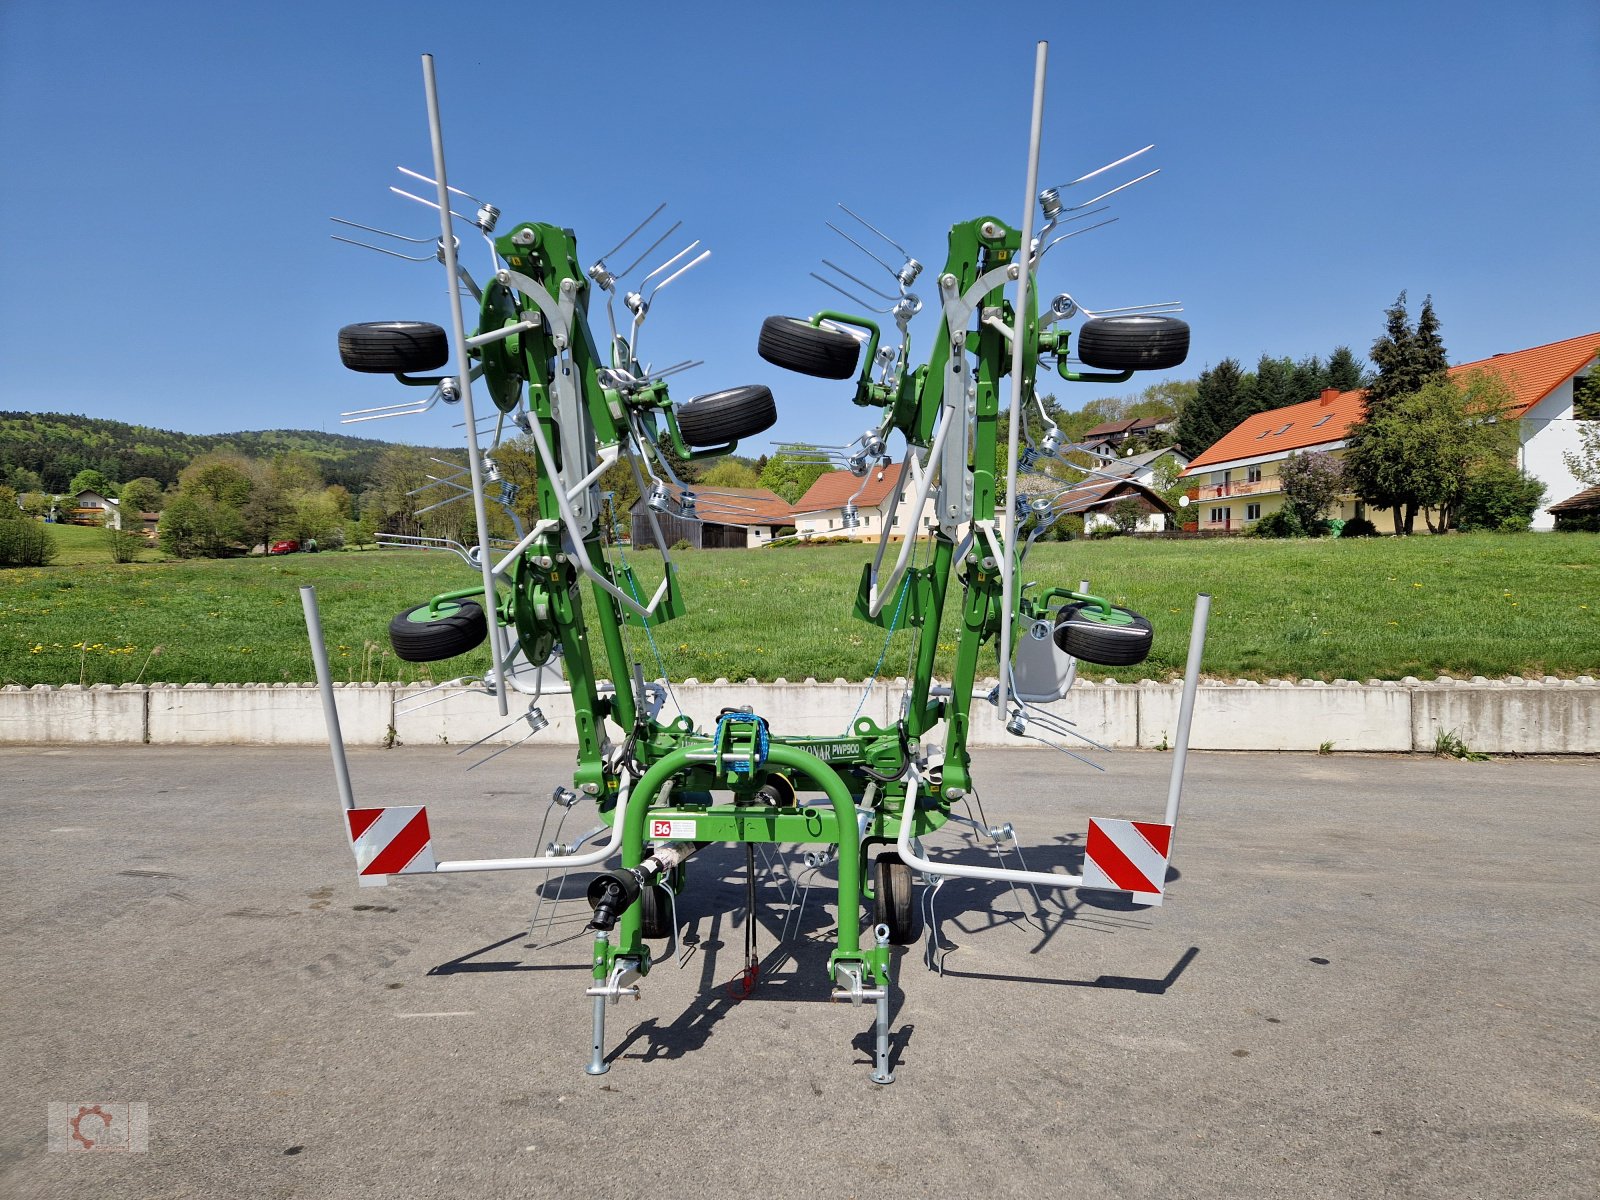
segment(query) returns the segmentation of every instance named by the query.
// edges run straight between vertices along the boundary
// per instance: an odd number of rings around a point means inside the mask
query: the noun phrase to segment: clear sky
[[[643,332],[643,356],[661,365],[694,356],[706,365],[673,381],[676,399],[751,381],[772,386],[781,418],[771,437],[843,443],[869,424],[842,386],[778,371],[754,353],[761,319],[831,307],[840,299],[807,276],[825,256],[867,278],[879,269],[824,228],[842,199],[929,265],[917,289],[929,301],[951,223],[987,214],[1021,224],[1034,41],[1051,42],[1041,184],[1059,183],[1152,141],[1162,174],[1118,198],[1119,223],[1059,247],[1046,262],[1041,288],[1070,291],[1090,308],[1181,298],[1195,333],[1182,379],[1225,357],[1324,354],[1343,342],[1364,356],[1397,292],[1433,296],[1452,361],[1465,361],[1600,329],[1596,212],[1600,189],[1600,5],[1593,0],[1390,0],[1386,3],[718,4],[459,5],[435,2],[223,4],[5,0],[0,5],[0,231],[0,409],[73,412],[195,432],[290,427],[337,430],[339,411],[404,399],[393,381],[343,372],[334,345],[341,323],[398,318],[447,322],[442,269],[380,257],[330,240],[332,214],[420,236],[438,233],[432,212],[388,194],[397,165],[430,166],[419,54],[437,56],[451,181],[500,206],[503,228],[526,218],[575,227],[585,260],[606,250],[661,201],[714,256],[663,293]],[[404,441],[452,444],[451,413],[347,428]],[[931,302],[912,328],[925,348],[937,321]],[[1069,409],[1103,393],[1060,385]],[[481,278],[486,252],[469,246],[464,259]]]

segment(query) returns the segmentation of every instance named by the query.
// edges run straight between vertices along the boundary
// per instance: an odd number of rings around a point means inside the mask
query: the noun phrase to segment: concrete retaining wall
[[[1440,733],[1451,733],[1471,750],[1501,754],[1600,754],[1600,683],[1590,676],[1570,679],[1348,681],[1206,682],[1200,686],[1190,744],[1195,749],[1314,751],[1433,751]],[[167,685],[0,687],[0,744],[323,744],[326,740],[320,697],[314,685]],[[343,683],[334,690],[347,745],[514,744],[530,733],[519,706],[501,718],[491,697],[463,689],[426,693],[418,687]],[[725,706],[749,705],[787,731],[842,735],[858,714],[884,725],[896,718],[905,681],[879,680],[863,698],[863,684],[846,682],[701,683],[693,679],[674,685],[664,715],[685,711],[704,726]],[[1180,685],[1145,682],[1135,685],[1081,683],[1049,710],[1095,741],[1113,748],[1161,749],[1175,737]],[[972,746],[1034,746],[1002,729],[994,708],[982,702],[993,683],[979,687],[969,742]],[[543,744],[577,744],[569,697],[554,694],[539,701],[550,726],[536,735]]]

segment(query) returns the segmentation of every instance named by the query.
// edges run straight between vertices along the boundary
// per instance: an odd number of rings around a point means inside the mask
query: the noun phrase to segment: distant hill
[[[93,467],[119,483],[146,476],[167,485],[175,482],[180,471],[198,454],[228,450],[264,460],[289,451],[304,452],[321,462],[325,481],[358,492],[371,475],[379,458],[397,444],[363,438],[305,430],[248,431],[214,435],[197,435],[78,415],[0,411],[0,483],[17,467],[38,473],[47,492],[63,493],[78,472]]]

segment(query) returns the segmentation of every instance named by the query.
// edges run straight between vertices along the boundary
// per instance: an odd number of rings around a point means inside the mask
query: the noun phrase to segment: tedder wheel
[[[338,339],[340,356],[344,366],[355,371],[384,374],[404,374],[431,371],[443,366],[449,358],[448,341],[443,328],[429,322],[389,321],[352,324],[341,328]]]
[[[676,408],[677,423],[684,439],[691,446],[704,447],[719,446],[760,433],[770,428],[777,420],[775,403],[769,388],[759,384],[727,389],[694,398]]]
[[[910,867],[905,864],[897,851],[886,851],[879,854],[875,861],[875,923],[887,925],[890,931],[890,943],[897,945],[913,944],[921,937],[922,927],[921,916],[916,907]]]
[[[642,890],[638,899],[641,921],[641,934],[645,939],[656,940],[669,938],[672,934],[672,901],[664,885],[658,883]]]
[[[429,662],[450,658],[474,649],[486,639],[488,632],[484,610],[479,603],[469,600],[443,603],[432,614],[427,604],[398,614],[390,623],[389,636],[396,655],[403,660],[413,662]]]
[[[1144,661],[1151,649],[1153,634],[1149,620],[1131,610],[1113,606],[1109,614],[1103,614],[1098,607],[1079,602],[1065,606],[1059,611],[1054,628],[1054,641],[1059,648],[1075,658],[1100,665],[1115,666],[1132,665]]]
[[[803,374],[826,379],[847,379],[855,374],[861,344],[847,332],[810,325],[805,319],[774,316],[764,320],[758,343],[758,352],[761,358],[777,366]]]
[[[1151,315],[1131,315],[1093,318],[1085,322],[1076,336],[1076,355],[1086,366],[1111,370],[1153,370],[1178,366],[1186,360],[1190,341],[1190,329],[1186,322],[1174,317]]]

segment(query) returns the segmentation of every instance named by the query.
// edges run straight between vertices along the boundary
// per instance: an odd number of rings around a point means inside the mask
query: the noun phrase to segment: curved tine
[[[1079,212],[1070,209],[1078,214],[1058,221],[1055,224],[1064,224],[1085,219],[1091,216],[1104,212],[1109,211],[1111,205],[1102,205],[1100,207]]]
[[[829,222],[824,224],[871,258],[881,266],[893,277],[898,278],[894,268],[843,230]]]
[[[827,259],[822,259],[823,264],[829,267],[848,279],[858,284],[879,297],[891,301],[899,300],[899,295],[884,293]]]
[[[633,270],[659,246],[682,226],[682,220],[676,222],[645,249],[635,260],[622,270],[615,273],[615,278],[620,280]]]
[[[1027,738],[1085,764],[1098,771],[1105,772],[1106,768],[1102,765],[1083,755],[1067,749],[1046,739],[1025,732],[1020,735]]]
[[[896,241],[885,234],[841,202],[837,202],[838,206],[845,212],[896,249],[907,258],[911,258],[910,253]]]
[[[1060,718],[1035,704],[1018,701],[1023,708],[1042,725],[1061,736],[1071,736],[1101,751],[1112,753],[1111,748],[1077,731],[1070,721]]]
[[[422,204],[435,210],[439,210],[438,204],[391,185],[389,190],[398,195]],[[464,221],[475,226],[475,222],[470,218],[456,212],[452,208],[449,212],[450,216]]]
[[[1177,300],[1172,302],[1157,302],[1097,310],[1082,309],[1092,316],[1126,313],[1173,312],[1182,311],[1182,302]]]
[[[358,229],[403,241],[418,244],[436,244],[438,240],[437,235],[430,237],[413,237],[400,234],[337,217],[330,217],[330,221]]]
[[[707,249],[655,286],[650,295],[650,300],[653,301],[654,297],[667,286],[678,279],[711,256],[712,252]]]
[[[410,177],[431,185],[437,186],[436,180],[403,166],[397,166],[397,170]],[[447,185],[447,190],[453,193],[464,197],[478,204],[483,205],[485,201],[466,191],[452,185]]]
[[[640,281],[641,285],[648,282],[656,276],[667,270],[700,245],[700,240],[696,239],[677,254],[650,272]]]
[[[1046,246],[1044,251],[1040,251],[1040,257],[1047,251],[1059,243],[1116,222],[1121,218],[1113,217],[1106,220],[1063,235],[1055,239]]]
[[[686,360],[651,373],[646,376],[649,381],[661,380],[673,375],[704,365],[704,360]]]
[[[388,405],[346,411],[341,413],[341,417],[353,417],[373,413],[384,412],[414,407],[420,404],[427,403],[437,399],[441,390],[437,385],[430,393],[426,400],[410,400]]]
[[[604,254],[600,256],[597,261],[603,262],[612,255],[616,253],[649,224],[665,209],[666,203],[662,202],[642,221],[615,246]]]
[[[1086,181],[1124,164],[1140,156],[1154,148],[1155,144],[1150,144],[1117,160],[1088,173],[1080,176],[1066,184],[1060,186],[1069,187]]]
[[[810,276],[827,286],[845,296],[853,302],[866,310],[880,315],[887,314],[893,311],[892,307],[888,308],[879,308],[874,306],[849,292],[841,287],[815,272],[809,272]]]
[[[408,256],[385,248],[374,246],[335,234],[329,236],[334,240],[411,262],[430,262],[435,260],[436,255],[418,256]]]
[[[1065,210],[1069,212],[1076,212],[1118,193],[1160,173],[1160,167],[1123,184],[1109,190],[1091,199]]]
[[[413,409],[349,418],[341,418],[340,424],[350,424],[363,423],[386,419],[415,415],[419,415],[426,412],[431,405],[424,405]]]

